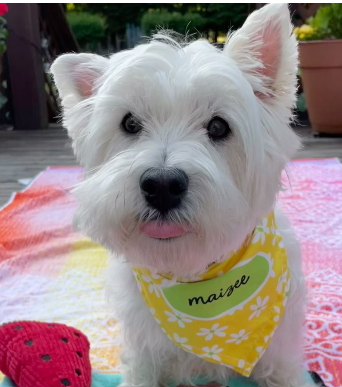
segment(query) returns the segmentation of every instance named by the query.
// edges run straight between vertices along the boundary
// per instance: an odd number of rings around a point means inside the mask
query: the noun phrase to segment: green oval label
[[[236,309],[244,304],[265,284],[269,274],[270,266],[268,259],[264,256],[260,255],[256,256],[236,267],[219,277],[213,279],[200,282],[179,284],[169,287],[162,288],[162,292],[166,300],[171,307],[182,313],[195,317],[208,319],[216,317],[222,314],[232,314]]]

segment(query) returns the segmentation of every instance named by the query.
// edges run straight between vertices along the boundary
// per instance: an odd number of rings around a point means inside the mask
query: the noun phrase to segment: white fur
[[[225,259],[231,251],[237,249],[261,219],[273,208],[277,193],[281,187],[280,178],[286,163],[299,147],[299,141],[288,126],[292,116],[291,110],[295,101],[297,61],[297,49],[286,4],[271,4],[252,14],[241,29],[229,37],[223,53],[204,40],[182,46],[166,35],[156,35],[151,42],[112,56],[108,59],[88,54],[69,54],[59,57],[51,67],[64,107],[63,121],[73,142],[74,151],[86,172],[85,180],[75,190],[79,203],[74,222],[82,231],[108,249],[112,255],[108,279],[108,295],[118,319],[122,323],[123,343],[124,385],[147,387],[164,385],[171,379],[192,384],[197,370],[211,379],[226,383],[232,373],[228,368],[207,362],[176,347],[159,328],[138,291],[131,269],[132,264],[146,266],[155,272],[161,271],[184,277],[203,272],[209,263]],[[304,319],[305,287],[301,267],[299,247],[283,219],[277,214],[278,223],[283,235],[292,275],[290,295],[285,315],[270,345],[251,375],[264,387],[301,387],[305,385],[302,368],[302,326]],[[182,206],[169,214],[170,221],[186,224],[190,232],[165,244],[139,233],[139,225],[144,214],[153,215],[140,193],[139,178],[145,170],[152,167],[175,167],[184,170],[190,178],[189,189]],[[230,138],[219,144],[212,143],[204,127],[216,114],[230,123],[233,133]],[[132,112],[143,124],[144,130],[137,136],[128,136],[119,126],[127,112]]]

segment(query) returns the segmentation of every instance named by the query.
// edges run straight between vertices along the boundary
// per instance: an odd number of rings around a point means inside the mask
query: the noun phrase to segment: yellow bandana
[[[249,376],[268,345],[283,315],[289,291],[290,277],[285,249],[275,223],[274,212],[264,219],[262,224],[254,229],[253,233],[239,250],[231,254],[224,262],[211,265],[204,274],[185,282],[181,279],[171,280],[165,276],[151,274],[149,269],[133,267],[139,289],[147,305],[155,319],[174,344],[210,362],[227,366],[245,376]]]

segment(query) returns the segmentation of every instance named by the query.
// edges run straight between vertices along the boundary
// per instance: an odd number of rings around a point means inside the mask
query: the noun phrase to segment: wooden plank
[[[38,11],[38,5],[33,3],[11,3],[9,6],[9,11],[6,16],[8,23],[9,34],[7,40],[7,52],[9,68],[9,75],[11,86],[11,95],[14,117],[14,127],[19,130],[42,129],[47,127],[48,123],[46,96],[44,88],[44,75],[41,51]]]
[[[24,178],[33,178],[48,166],[72,166],[77,164],[65,131],[60,129],[50,130],[0,132],[0,207],[6,203],[13,192],[22,190],[26,187],[22,185],[17,180]]]

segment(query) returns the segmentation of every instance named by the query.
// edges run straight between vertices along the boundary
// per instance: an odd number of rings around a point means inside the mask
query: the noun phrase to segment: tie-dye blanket
[[[71,220],[75,207],[74,199],[68,193],[68,189],[79,180],[81,172],[80,168],[49,168],[42,172],[24,192],[15,194],[11,201],[0,213],[0,323],[16,320],[33,320],[62,322],[78,328],[87,335],[91,343],[91,359],[93,370],[111,373],[118,372],[118,356],[119,350],[116,337],[118,329],[116,323],[110,316],[105,306],[105,298],[103,288],[103,275],[107,262],[107,252],[72,230]]]
[[[77,327],[87,335],[91,343],[91,359],[93,370],[105,373],[120,373],[119,355],[118,327],[106,309],[103,288],[103,276],[107,261],[106,251],[72,230],[71,221],[76,204],[67,190],[80,179],[82,171],[78,168],[49,168],[38,176],[25,191],[15,194],[0,213],[0,324],[19,319],[62,322]],[[304,266],[311,297],[306,323],[307,329],[306,341],[307,367],[318,372],[329,387],[342,387],[342,166],[336,159],[330,160],[310,160],[294,162],[289,167],[291,189],[280,194],[280,204],[289,216],[302,245]]]

